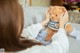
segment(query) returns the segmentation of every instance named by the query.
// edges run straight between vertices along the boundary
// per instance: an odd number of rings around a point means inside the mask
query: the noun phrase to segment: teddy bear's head
[[[57,30],[59,29],[59,18],[61,15],[62,14],[65,12],[64,7],[60,6],[51,6],[49,10],[50,18],[50,23],[49,21],[48,26],[50,29]]]
[[[50,19],[57,22],[59,21],[59,18],[62,13],[64,13],[64,11],[63,7],[59,6],[51,6],[49,11],[50,15]]]

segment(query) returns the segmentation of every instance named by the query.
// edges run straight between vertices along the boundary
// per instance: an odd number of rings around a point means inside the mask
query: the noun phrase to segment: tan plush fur
[[[60,15],[59,17],[59,15],[62,13],[64,13],[63,7],[57,6],[53,6],[55,7],[51,6],[48,13],[50,13],[50,19],[58,22],[59,20]],[[48,33],[46,39],[47,40],[51,40],[52,36],[58,31],[54,30],[53,30],[49,28],[46,29]]]

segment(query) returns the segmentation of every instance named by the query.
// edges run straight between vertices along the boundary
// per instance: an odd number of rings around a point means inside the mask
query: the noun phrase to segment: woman
[[[0,3],[0,50],[2,47],[5,51],[6,52],[24,53],[67,53],[69,48],[69,44],[68,39],[66,35],[66,33],[64,29],[64,24],[69,20],[65,17],[69,15],[65,15],[67,14],[67,10],[64,15],[65,16],[61,16],[59,20],[59,29],[57,33],[53,35],[55,36],[52,37],[52,43],[50,45],[44,46],[39,43],[38,43],[34,41],[28,40],[29,39],[25,40],[20,38],[21,36],[21,35],[23,28],[23,12],[21,7],[18,3],[17,0],[7,0],[9,1],[5,0],[1,0]],[[37,31],[36,29],[36,34],[49,20],[49,14],[47,14],[46,19],[46,20],[41,23],[40,22],[37,26],[36,24],[35,27],[40,26],[40,29],[39,27]]]

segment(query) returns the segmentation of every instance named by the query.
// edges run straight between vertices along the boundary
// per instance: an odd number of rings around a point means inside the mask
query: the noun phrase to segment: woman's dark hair
[[[23,16],[23,12],[22,8],[19,4],[17,0],[0,0],[0,48],[4,48],[6,52],[13,52],[22,50],[30,47],[34,45],[37,45],[39,43],[36,43],[30,40],[20,40],[21,33],[23,29],[23,20],[24,22]],[[19,27],[21,27],[20,32],[19,31]]]
[[[65,1],[62,0],[51,0],[51,5],[54,6],[63,6],[63,2]]]

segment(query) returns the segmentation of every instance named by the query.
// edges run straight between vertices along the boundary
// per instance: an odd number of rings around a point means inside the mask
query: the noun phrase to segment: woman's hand
[[[67,10],[63,7],[64,12],[65,13],[61,14],[59,21],[59,23],[60,27],[65,29],[68,33],[72,32],[73,29],[70,23],[66,23],[69,21],[69,17],[67,16],[69,16]]]
[[[43,27],[50,21],[50,19],[49,8],[47,12],[46,11],[46,16],[45,20],[42,21],[41,24]]]
[[[64,28],[64,26],[68,21],[69,19],[67,10],[63,7],[63,8],[65,12],[61,14],[60,18],[59,19],[59,26],[60,28]]]

